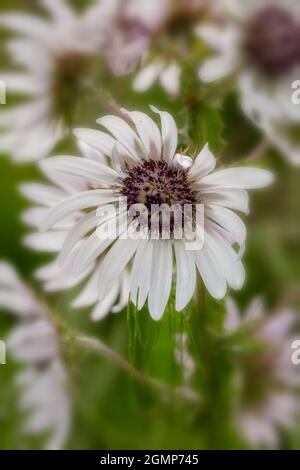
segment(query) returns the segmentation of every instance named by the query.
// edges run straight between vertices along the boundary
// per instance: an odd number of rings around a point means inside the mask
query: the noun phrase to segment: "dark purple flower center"
[[[172,207],[176,206],[181,209],[181,214],[176,223],[176,218],[172,217],[170,230],[173,234],[177,222],[182,226],[183,222],[183,210],[188,206],[194,210],[197,203],[198,193],[189,179],[187,170],[177,166],[171,165],[164,161],[159,161],[151,160],[149,161],[142,161],[142,163],[128,169],[126,176],[122,179],[119,191],[122,195],[127,197],[127,204],[128,210],[137,204],[142,204],[148,209],[148,227],[150,230],[151,220],[151,212],[155,207],[165,205]],[[161,225],[159,230],[161,233]]]
[[[246,51],[251,60],[256,64],[260,71],[269,76],[280,76],[290,71],[295,65],[300,64],[300,23],[297,22],[290,13],[278,7],[267,7],[260,12],[252,21],[248,31],[245,46]]]

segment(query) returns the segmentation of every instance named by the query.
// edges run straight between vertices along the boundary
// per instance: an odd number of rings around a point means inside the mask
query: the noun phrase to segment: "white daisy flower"
[[[12,61],[19,67],[14,71],[1,71],[0,78],[5,84],[8,91],[28,98],[23,103],[0,110],[0,151],[11,153],[14,159],[21,162],[37,160],[47,156],[54,147],[64,136],[71,123],[71,118],[76,108],[76,100],[81,81],[87,72],[92,54],[98,53],[98,45],[88,27],[88,19],[91,12],[87,11],[85,15],[80,16],[74,13],[64,0],[40,0],[41,4],[49,12],[49,19],[18,12],[0,15],[0,26],[17,33],[18,37],[9,39],[7,45]]]
[[[300,6],[298,0],[256,0],[252,1],[242,0],[221,0],[217,2],[219,17],[219,24],[201,26],[197,30],[199,35],[210,47],[216,51],[216,56],[206,61],[200,68],[200,78],[207,83],[236,74],[241,98],[242,109],[255,125],[259,126],[274,145],[293,163],[300,164],[300,148],[292,136],[295,125],[300,125],[300,107],[292,103],[292,83],[299,78],[300,68],[300,49],[299,45],[300,31]]]
[[[103,319],[111,310],[115,313],[119,312],[127,305],[129,296],[129,280],[126,270],[109,291],[103,300],[99,301],[97,283],[98,264],[96,258],[79,276],[75,276],[73,270],[76,258],[85,239],[80,240],[71,254],[63,264],[57,255],[64,245],[72,228],[83,219],[87,222],[85,228],[88,232],[88,223],[93,229],[93,213],[88,222],[83,211],[76,211],[62,223],[55,224],[49,232],[41,233],[38,229],[45,217],[50,207],[80,192],[88,191],[89,187],[86,180],[80,177],[66,174],[45,168],[44,172],[46,177],[50,180],[52,184],[27,183],[20,186],[20,192],[30,201],[36,205],[28,209],[22,214],[22,219],[25,224],[33,228],[33,231],[24,238],[24,245],[37,252],[56,254],[56,258],[51,262],[38,269],[34,276],[41,282],[45,291],[51,293],[79,287],[84,283],[83,287],[72,303],[72,308],[83,308],[92,307],[91,316],[92,320],[97,321]],[[81,142],[80,148],[87,159],[93,162],[105,163],[105,156]]]
[[[194,161],[189,157],[178,153],[178,140],[176,123],[170,114],[152,108],[161,118],[161,128],[147,115],[137,111],[124,113],[124,118],[111,115],[102,117],[97,122],[109,132],[86,129],[74,130],[77,138],[111,158],[112,166],[83,158],[68,156],[54,157],[41,162],[42,168],[78,176],[84,179],[89,190],[83,191],[79,186],[76,193],[54,205],[47,215],[42,229],[47,230],[63,222],[79,211],[89,211],[70,230],[61,252],[62,259],[67,259],[78,242],[84,238],[74,265],[74,271],[78,276],[91,266],[101,255],[101,261],[97,272],[99,298],[103,299],[129,263],[133,260],[130,287],[131,299],[140,310],[148,299],[149,312],[155,320],[160,319],[168,302],[172,285],[173,263],[173,248],[175,253],[177,277],[176,286],[176,310],[182,310],[193,296],[196,280],[196,266],[199,271],[203,281],[211,295],[218,299],[225,297],[227,285],[238,290],[243,284],[245,275],[242,263],[233,247],[245,245],[246,229],[242,221],[232,210],[248,213],[248,193],[244,190],[262,187],[272,182],[272,176],[268,171],[249,168],[232,168],[214,172],[216,161],[207,144]],[[196,251],[187,243],[193,227],[196,231]],[[198,223],[199,206],[204,207],[204,223]],[[192,209],[191,217],[182,219],[186,206]],[[163,223],[169,216],[170,223],[167,232]],[[174,217],[170,217],[170,211],[175,205]],[[140,215],[133,214],[138,204]],[[201,250],[198,243],[202,242],[204,230],[204,243]],[[120,233],[116,233],[115,224],[120,228]],[[157,211],[150,217],[153,207]]]
[[[278,433],[279,428],[291,429],[299,412],[300,401],[295,388],[300,382],[299,372],[291,360],[291,345],[293,341],[293,330],[298,316],[288,308],[282,308],[270,315],[264,315],[263,301],[259,298],[253,299],[243,317],[233,299],[227,298],[227,313],[225,321],[225,328],[228,334],[234,334],[242,327],[247,329],[247,338],[255,341],[260,347],[243,354],[238,363],[237,382],[238,397],[236,407],[236,423],[246,439],[252,447],[266,446],[273,448],[277,448],[279,444]]]
[[[46,307],[42,305],[28,286],[20,279],[15,270],[8,262],[0,261],[0,308],[13,313],[19,320],[7,340],[8,350],[13,358],[24,365],[22,372],[18,373],[17,382],[21,390],[20,406],[28,415],[24,427],[24,431],[29,434],[42,434],[47,432],[49,436],[45,445],[45,449],[61,449],[69,434],[71,415],[71,406],[68,393],[68,384],[67,376],[61,356],[58,335],[49,317]]]

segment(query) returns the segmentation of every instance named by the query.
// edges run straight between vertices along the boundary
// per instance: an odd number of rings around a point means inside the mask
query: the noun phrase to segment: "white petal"
[[[47,208],[38,207],[34,207],[27,210],[23,212],[22,217],[22,222],[27,225],[38,228],[42,222],[45,218],[48,211]]]
[[[106,157],[103,153],[99,151],[82,141],[78,139],[77,144],[81,154],[87,159],[90,160],[102,163],[102,164],[107,165],[107,161]]]
[[[133,157],[141,156],[145,155],[145,150],[137,135],[125,120],[113,115],[107,115],[97,120],[97,123],[101,125],[107,129],[118,141],[122,145],[130,152]]]
[[[94,232],[88,239],[84,241],[76,260],[74,267],[74,273],[78,275],[81,273],[112,244],[121,233],[118,232],[126,231],[127,215],[127,209],[120,209],[120,212],[116,211],[112,214],[109,212],[107,216],[104,217],[100,220],[97,214],[99,230],[105,225],[105,232],[103,237],[98,235],[98,231]],[[105,207],[103,207],[103,208],[105,212]]]
[[[210,150],[208,144],[206,144],[197,157],[194,163],[189,172],[189,174],[193,179],[197,180],[207,175],[212,172],[215,168],[216,164],[216,160],[214,156]]]
[[[174,96],[178,95],[180,88],[180,81],[181,71],[180,67],[176,64],[172,63],[162,71],[159,78],[162,86],[167,93]]]
[[[99,275],[99,295],[100,299],[104,299],[106,294],[108,290],[112,288],[114,282],[116,282],[128,263],[134,255],[140,243],[140,240],[135,240],[129,239],[125,240],[119,239],[115,241],[112,247],[107,254],[101,264]]]
[[[239,217],[234,213],[228,209],[216,206],[206,206],[206,215],[216,222],[219,225],[229,232],[232,236],[235,241],[241,246],[245,243],[246,237],[246,229],[245,225]]]
[[[204,188],[206,189],[201,188],[201,196],[203,204],[212,204],[217,206],[226,207],[230,209],[237,210],[247,214],[249,213],[249,196],[247,192],[243,190],[239,189],[221,188]]]
[[[8,28],[25,35],[35,38],[39,41],[41,40],[50,43],[53,33],[50,23],[32,15],[22,14],[14,13],[16,14],[8,14],[0,15],[0,25]]]
[[[223,54],[225,55],[220,55],[214,58],[206,60],[199,70],[199,75],[200,79],[204,82],[211,82],[223,79],[234,72],[239,62],[236,57],[235,57],[230,54]]]
[[[59,257],[59,263],[62,264],[67,258],[78,241],[99,224],[99,219],[96,214],[97,211],[92,211],[92,212],[83,217],[74,227],[68,234],[63,244]]]
[[[253,168],[248,168],[230,168],[218,171],[205,177],[201,180],[201,184],[205,184],[219,186],[223,188],[252,189],[261,188],[267,186],[272,183],[274,179],[272,173],[266,170]]]
[[[184,309],[191,299],[194,293],[196,285],[196,273],[195,262],[194,257],[192,252],[186,250],[182,241],[178,242],[178,241],[174,243],[176,262],[176,271],[177,275],[176,286],[176,310],[180,311]]]
[[[62,247],[66,234],[64,231],[60,232],[51,231],[47,233],[33,233],[28,235],[24,237],[23,241],[24,245],[36,251],[47,252],[47,253],[58,252]]]
[[[59,202],[66,197],[66,194],[61,190],[55,187],[49,185],[34,183],[27,183],[19,186],[20,193],[28,199],[36,204],[48,207]]]
[[[60,202],[50,209],[47,218],[42,225],[41,230],[46,231],[54,225],[59,221],[63,219],[73,212],[102,205],[108,203],[112,202],[117,201],[118,197],[112,192],[114,191],[101,189],[99,190],[92,190],[84,192],[79,193],[69,197]]]
[[[140,245],[136,253],[134,260],[131,274],[130,295],[132,302],[138,306],[136,307],[140,310],[144,305],[147,298],[150,286],[151,276],[151,272],[153,252],[153,243],[148,240],[142,240]]]
[[[82,128],[78,128],[73,131],[75,136],[80,140],[94,148],[98,151],[107,156],[111,157],[112,153],[115,143],[115,139],[109,135],[103,132],[96,130]]]
[[[0,76],[1,81],[5,84],[7,90],[17,94],[28,95],[37,95],[41,93],[45,92],[45,87],[43,83],[39,80],[38,80],[33,76],[29,74],[21,73],[2,73],[1,71]]]
[[[48,158],[40,162],[40,166],[45,169],[49,169],[82,177],[88,180],[89,182],[97,184],[114,184],[119,175],[116,172],[108,166],[98,162],[78,157],[68,156],[56,156],[51,158]]]
[[[105,239],[101,240],[95,231],[88,239],[84,241],[81,248],[79,252],[73,269],[74,275],[78,276],[87,269],[89,265],[93,263],[114,241],[114,239],[109,237]]]
[[[139,92],[143,92],[147,90],[153,85],[155,81],[158,77],[164,65],[163,63],[157,62],[159,63],[154,63],[150,64],[141,70],[137,75],[133,83],[133,87],[135,91]]]
[[[225,278],[230,286],[231,287],[236,290],[240,289],[244,283],[245,279],[245,272],[243,266],[236,253],[228,243],[217,233],[206,230],[205,237],[205,242],[210,251],[212,257],[214,258],[215,262],[218,266],[221,273]]]
[[[150,315],[154,320],[158,320],[162,317],[168,302],[170,295],[172,283],[172,266],[173,262],[172,255],[172,244],[168,241],[154,241],[151,279],[148,304]]]
[[[147,154],[150,158],[159,159],[161,155],[161,145],[162,147],[160,131],[158,127],[154,121],[148,116],[144,113],[136,111],[130,112],[124,110],[129,116],[132,120],[137,130],[137,132],[146,150]]]
[[[98,288],[99,270],[99,266],[95,270],[82,290],[72,303],[72,308],[79,308],[88,307],[95,304],[98,299]]]
[[[117,299],[119,292],[119,286],[117,282],[107,294],[105,298],[101,301],[97,303],[93,310],[91,314],[91,317],[93,321],[98,321],[103,319],[112,309]]]
[[[162,155],[164,160],[171,162],[174,157],[176,152],[178,139],[176,123],[174,119],[169,113],[159,111],[156,107],[151,106],[152,111],[160,115],[161,121],[162,147]]]
[[[26,317],[30,314],[32,314],[32,304],[27,302],[22,295],[18,292],[13,292],[9,290],[4,290],[0,289],[0,305],[1,309],[4,309],[17,315]]]
[[[222,299],[226,294],[227,287],[224,276],[222,275],[218,266],[214,258],[211,254],[205,243],[201,250],[193,252],[194,254],[196,264],[204,284],[209,292],[214,298],[218,299]]]

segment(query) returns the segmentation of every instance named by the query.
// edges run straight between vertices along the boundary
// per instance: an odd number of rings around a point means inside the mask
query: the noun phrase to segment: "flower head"
[[[10,152],[16,161],[32,161],[46,157],[53,148],[64,136],[72,121],[72,117],[77,104],[76,99],[83,79],[88,70],[92,55],[98,51],[96,42],[88,27],[89,10],[85,15],[80,16],[74,13],[64,0],[41,0],[41,4],[49,13],[49,19],[23,13],[8,13],[0,16],[0,25],[16,33],[19,37],[8,40],[8,50],[13,62],[22,68],[15,71],[1,72],[0,78],[5,84],[8,91],[29,98],[25,102],[11,107],[7,110],[1,110],[0,116],[1,142],[1,150]]]
[[[269,171],[247,168],[232,168],[214,172],[216,161],[207,144],[195,160],[178,152],[177,126],[171,114],[152,108],[160,116],[161,128],[145,113],[123,111],[123,117],[105,116],[97,122],[109,132],[86,129],[74,130],[77,138],[111,158],[112,166],[83,158],[64,156],[51,158],[41,163],[43,168],[82,177],[89,190],[83,192],[80,187],[76,193],[54,205],[50,210],[43,224],[43,230],[47,230],[78,211],[87,211],[86,215],[71,228],[61,252],[62,259],[68,258],[76,244],[85,237],[74,264],[75,273],[80,274],[99,259],[98,284],[100,300],[110,290],[127,265],[132,263],[130,291],[132,300],[140,310],[148,299],[149,311],[154,319],[159,319],[165,310],[171,291],[173,272],[173,249],[176,257],[176,310],[182,310],[193,296],[196,280],[196,266],[210,294],[219,299],[225,296],[227,284],[238,290],[244,283],[244,268],[234,246],[244,246],[246,235],[246,229],[242,221],[231,209],[248,213],[248,196],[245,190],[265,186],[273,180]],[[152,212],[149,219],[149,208]]]
[[[24,365],[24,369],[18,374],[17,383],[22,393],[20,401],[21,408],[29,414],[24,427],[25,432],[32,434],[48,432],[49,436],[45,449],[61,449],[68,435],[70,423],[71,407],[68,392],[68,381],[60,350],[58,335],[45,306],[43,306],[30,289],[20,278],[12,266],[2,260],[0,264],[0,304],[1,308],[13,313],[19,321],[10,334],[7,341],[9,351],[13,358]]]
[[[299,107],[294,105],[292,101],[292,83],[299,77],[300,63],[300,10],[298,2],[293,0],[284,3],[278,0],[265,0],[252,2],[231,0],[220,0],[216,3],[218,24],[214,25],[203,25],[198,28],[199,35],[210,47],[216,51],[216,56],[207,60],[200,68],[200,78],[204,81],[209,82],[231,76],[236,76],[241,97],[241,105],[244,112],[266,135],[271,142],[293,163],[299,164],[299,147],[293,136],[294,126],[299,124],[300,120]]]

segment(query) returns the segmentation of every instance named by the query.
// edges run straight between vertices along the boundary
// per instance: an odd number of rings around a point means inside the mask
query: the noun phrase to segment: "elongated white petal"
[[[236,56],[231,54],[223,54],[215,57],[211,59],[206,60],[199,70],[199,75],[200,79],[204,82],[211,82],[222,79],[226,77],[234,72],[238,64],[238,60]]]
[[[36,251],[56,253],[61,249],[67,232],[61,231],[55,232],[51,231],[47,233],[38,233],[40,232],[30,234],[25,236],[23,240],[24,245]]]
[[[140,310],[144,305],[146,301],[149,291],[151,279],[151,274],[153,251],[153,242],[146,240],[142,240],[140,245],[136,253],[133,264],[131,275],[130,294],[132,302],[138,306],[136,307]]]
[[[151,317],[155,320],[159,320],[162,316],[167,305],[171,290],[172,282],[172,244],[168,241],[158,241],[154,242],[152,267],[148,306]]]
[[[25,299],[23,295],[22,297],[19,292],[15,292],[8,290],[4,290],[0,289],[0,305],[1,309],[4,309],[17,315],[26,317],[28,315],[32,313],[32,304]]]
[[[24,67],[34,74],[38,78],[43,81],[44,86],[48,83],[49,75],[52,70],[52,64],[50,56],[47,54],[45,54],[45,49],[43,48],[43,44],[31,39],[27,39],[23,37],[20,39],[14,39],[9,41],[7,46],[8,50],[12,57],[14,62],[15,63]]]
[[[205,241],[211,253],[211,254],[219,268],[219,270],[225,278],[230,286],[231,287],[236,290],[240,289],[244,283],[245,279],[245,273],[244,268],[242,264],[237,255],[230,245],[223,240],[218,234],[214,232],[210,232],[206,231],[205,237]]]
[[[114,241],[114,238],[99,239],[97,233],[93,233],[83,244],[79,252],[73,269],[74,275],[78,276],[106,250]]]
[[[111,158],[112,153],[115,143],[115,139],[109,135],[103,132],[96,130],[82,128],[78,128],[73,131],[75,136],[81,141],[89,145],[98,151]]]
[[[246,237],[246,229],[245,225],[239,217],[234,213],[228,209],[216,206],[206,206],[206,215],[209,217],[222,227],[229,232],[239,245],[241,246],[245,243]]]
[[[145,155],[145,150],[141,142],[136,134],[126,121],[116,116],[111,115],[107,115],[97,120],[97,123],[101,125],[107,129],[118,141],[122,145],[131,153],[133,157],[139,157]]]
[[[216,164],[216,160],[214,156],[210,150],[208,144],[205,145],[205,146],[199,154],[196,159],[193,165],[189,171],[189,173],[190,177],[196,180],[197,180],[207,175],[212,172],[215,168]]]
[[[116,172],[108,166],[98,162],[77,157],[69,156],[56,156],[44,160],[40,162],[40,166],[46,170],[48,169],[62,172],[82,177],[88,180],[89,182],[99,184],[114,184],[119,175]]]
[[[214,205],[240,211],[246,214],[250,213],[249,212],[249,197],[248,193],[244,190],[239,189],[221,188],[208,188],[202,189],[201,187],[201,199],[204,204]]]
[[[196,265],[198,269],[204,284],[209,292],[213,297],[217,299],[221,299],[225,296],[227,288],[225,279],[223,275],[222,275],[218,266],[205,243],[201,250],[193,252],[194,254]]]
[[[101,152],[93,147],[78,139],[77,144],[81,154],[87,159],[90,160],[94,161],[99,162],[102,164],[107,165],[107,163],[106,156]]]
[[[22,217],[22,222],[27,225],[38,228],[42,222],[45,218],[48,211],[48,209],[43,207],[33,207],[23,212]]]
[[[136,111],[130,112],[125,110],[133,122],[137,130],[137,132],[147,152],[147,154],[150,158],[159,159],[161,155],[161,145],[162,147],[160,131],[158,127],[154,121],[148,116],[144,113]]]
[[[88,307],[93,305],[97,302],[98,298],[98,289],[99,269],[99,265],[94,271],[90,277],[82,290],[72,303],[72,308],[79,308]]]
[[[176,260],[176,271],[177,275],[176,286],[176,310],[180,311],[184,309],[191,299],[194,293],[196,285],[196,275],[195,260],[192,252],[186,250],[183,241],[176,241],[174,244]]]
[[[67,216],[75,211],[79,211],[85,209],[103,205],[104,204],[116,201],[119,198],[110,190],[99,189],[101,190],[93,190],[80,193],[69,197],[60,202],[50,209],[47,218],[42,225],[41,230],[46,231],[59,221],[63,219]]]
[[[0,286],[3,287],[15,288],[19,289],[21,285],[21,281],[16,271],[13,266],[9,263],[1,260],[0,263]]]
[[[101,219],[97,216],[99,222],[98,229],[101,230],[101,234],[98,233],[98,230],[94,233],[83,243],[74,266],[74,273],[77,275],[81,273],[113,243],[127,228],[127,210],[122,208],[119,212],[115,211],[112,215],[109,211],[108,215]]]
[[[59,258],[59,263],[62,264],[67,258],[78,241],[83,237],[91,230],[95,228],[99,224],[99,220],[96,214],[96,211],[92,211],[91,213],[83,217],[74,227],[68,234],[65,240],[60,253]]]
[[[112,288],[107,294],[105,298],[101,301],[97,303],[93,310],[92,309],[91,317],[93,321],[98,321],[103,319],[112,309],[118,297],[119,291],[119,283],[116,282],[116,283]]]
[[[158,62],[160,63],[154,63],[150,64],[141,70],[137,75],[134,80],[133,85],[134,90],[139,92],[143,92],[147,90],[153,85],[155,81],[158,77],[164,65],[165,64]]]
[[[135,240],[129,239],[125,240],[119,239],[115,241],[112,247],[108,253],[105,257],[101,264],[99,275],[99,296],[100,300],[105,298],[107,291],[112,288],[113,284],[117,281],[120,275],[125,268],[128,263],[134,255],[140,243],[140,240]]]
[[[50,23],[35,16],[31,15],[14,13],[15,14],[8,14],[0,15],[0,26],[3,26],[20,33],[37,39],[39,42],[40,40],[50,42],[53,32]]]
[[[202,179],[201,184],[205,184],[219,186],[225,188],[250,189],[262,188],[272,183],[274,179],[272,173],[266,170],[253,168],[230,168],[228,169],[221,170],[207,176]]]
[[[174,119],[169,113],[160,111],[156,107],[151,106],[152,111],[160,115],[161,121],[162,146],[162,155],[164,160],[171,162],[174,157],[176,152],[178,139],[176,123]]]
[[[19,186],[20,193],[28,199],[33,202],[38,204],[42,206],[49,207],[57,203],[63,199],[66,195],[63,191],[59,189],[49,185],[34,183],[27,183]]]
[[[6,73],[8,72],[2,73],[0,73],[0,78],[5,85],[6,89],[14,93],[22,94],[27,95],[37,95],[41,93],[45,92],[45,87],[43,83],[32,75],[23,73]]]
[[[172,63],[164,69],[161,73],[159,78],[161,85],[165,91],[169,94],[174,96],[178,95],[178,94],[180,90],[180,82],[181,70],[177,63]]]

